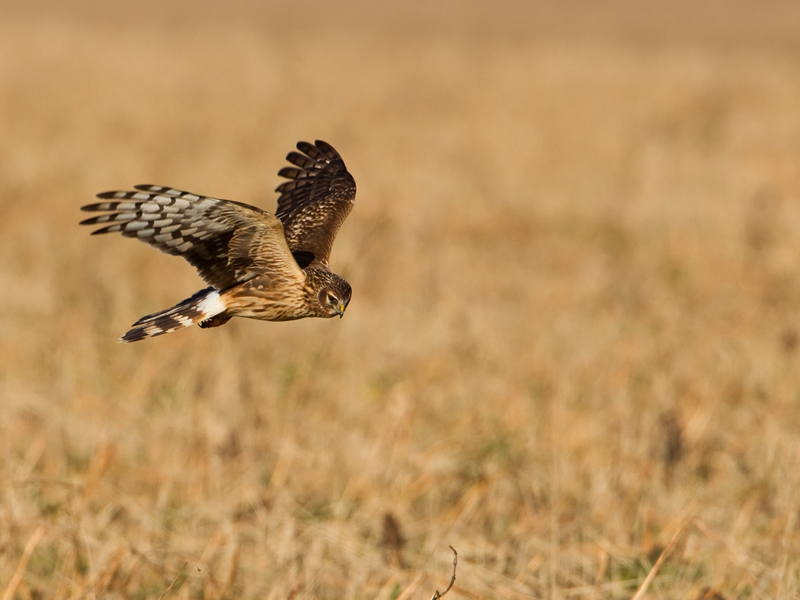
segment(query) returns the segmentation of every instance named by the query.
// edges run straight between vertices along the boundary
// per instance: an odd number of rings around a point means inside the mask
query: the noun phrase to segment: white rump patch
[[[226,309],[226,307],[220,298],[220,294],[217,290],[208,294],[197,306],[198,310],[207,318],[223,313]]]

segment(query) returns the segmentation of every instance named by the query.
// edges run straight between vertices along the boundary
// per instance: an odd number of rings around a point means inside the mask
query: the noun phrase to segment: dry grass
[[[459,574],[449,598],[627,598],[634,594],[665,545],[684,527],[649,588],[651,598],[791,598],[800,594],[800,314],[800,65],[795,54],[767,47],[750,51],[691,46],[482,39],[262,31],[257,28],[119,29],[20,20],[0,23],[0,251],[0,482],[0,594],[22,565],[14,598],[377,598],[426,598],[449,582],[453,545],[459,552]],[[358,203],[334,248],[333,267],[353,284],[354,298],[345,319],[275,324],[239,320],[215,331],[195,329],[129,346],[115,343],[134,319],[184,298],[201,286],[190,266],[126,239],[88,237],[77,209],[98,191],[141,183],[159,183],[273,207],[277,170],[296,139],[327,139],[341,151],[359,184]]]

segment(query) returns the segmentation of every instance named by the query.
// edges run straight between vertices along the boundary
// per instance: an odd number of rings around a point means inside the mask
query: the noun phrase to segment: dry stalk
[[[642,600],[652,582],[657,575],[659,570],[670,554],[676,545],[680,537],[691,522],[688,521],[681,525],[672,537],[667,545],[660,555],[640,586],[636,593],[631,600]]]
[[[451,579],[446,589],[440,593],[437,589],[430,600],[438,600],[448,593],[453,586],[455,582],[456,576],[456,572],[458,557],[457,551],[452,547],[454,546],[449,546],[452,551],[454,552],[453,571]]]
[[[24,549],[17,567],[2,596],[2,600],[12,600],[17,587],[22,579],[28,563],[32,554],[44,533],[44,527],[39,525],[29,539]]]
[[[410,600],[410,599],[416,590],[423,576],[423,572],[419,572],[415,577],[409,585],[399,594],[395,600]],[[391,577],[389,581],[392,581]]]
[[[599,564],[597,573],[590,600],[596,600],[598,592],[603,581],[608,561],[608,552],[604,549],[600,547],[599,558]]]
[[[189,562],[185,562],[178,574],[175,578],[161,595],[158,600],[162,600],[166,595],[173,587],[183,573],[185,569]]]
[[[231,557],[230,566],[222,587],[221,597],[226,598],[229,596],[233,588],[235,582],[238,569],[241,552],[241,548],[237,543],[234,547]]]

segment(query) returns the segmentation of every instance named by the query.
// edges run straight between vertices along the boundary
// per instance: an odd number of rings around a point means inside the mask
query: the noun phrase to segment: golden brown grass
[[[800,65],[795,54],[767,47],[750,51],[697,46],[546,42],[484,38],[259,31],[256,27],[117,28],[16,20],[0,24],[0,371],[0,595],[23,567],[13,598],[426,598],[449,582],[453,545],[460,555],[458,578],[449,598],[629,598],[670,541],[676,540],[648,587],[649,598],[791,598],[800,594],[800,314]],[[333,249],[333,267],[351,281],[355,295],[345,319],[275,324],[238,320],[219,330],[192,329],[131,346],[115,341],[137,317],[179,301],[202,286],[188,265],[127,239],[90,237],[78,225],[78,207],[103,190],[152,182],[274,207],[276,172],[295,140],[327,139],[343,154],[359,185],[358,203]]]

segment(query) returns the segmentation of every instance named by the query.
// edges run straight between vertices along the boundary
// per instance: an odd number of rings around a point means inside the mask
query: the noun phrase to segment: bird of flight
[[[210,286],[173,307],[141,318],[120,338],[123,343],[157,336],[196,324],[204,328],[221,326],[235,316],[270,321],[284,321],[312,317],[329,318],[343,315],[351,298],[351,288],[347,281],[330,271],[328,262],[335,236],[355,203],[356,184],[337,151],[325,142],[318,140],[313,144],[301,142],[286,158],[292,165],[281,169],[278,174],[288,180],[275,189],[280,194],[275,215],[254,206],[154,185],[136,185],[134,191],[111,191],[98,194],[102,202],[83,206],[81,210],[107,213],[84,220],[81,225],[104,225],[91,235],[118,232],[124,236],[136,238],[166,253],[182,256],[196,268],[201,278]]]

